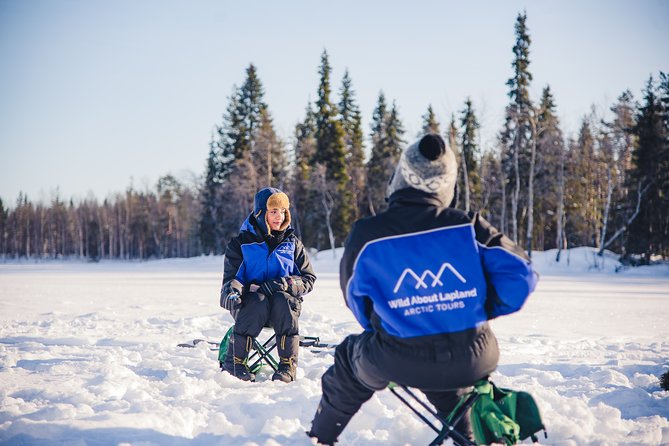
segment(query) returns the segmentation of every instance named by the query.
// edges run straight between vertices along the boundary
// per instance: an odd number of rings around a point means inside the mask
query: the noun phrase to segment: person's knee
[[[235,332],[239,334],[255,337],[258,335],[269,319],[269,314],[270,310],[268,300],[256,293],[251,293],[244,297],[243,305],[235,319]]]
[[[299,302],[296,303],[290,299],[296,299],[286,293],[282,292],[278,292],[273,295],[269,317],[269,319],[277,334],[290,336],[298,334],[299,330],[299,319],[300,309]]]
[[[387,387],[389,382],[372,362],[365,354],[365,346],[368,336],[360,336],[352,342],[351,365],[353,373],[360,382],[362,384],[368,388],[375,391],[381,390]]]
[[[271,307],[273,312],[277,312],[280,313],[284,312],[288,312],[299,315],[301,308],[302,298],[293,296],[286,292],[282,291],[278,291],[272,295],[272,303]]]

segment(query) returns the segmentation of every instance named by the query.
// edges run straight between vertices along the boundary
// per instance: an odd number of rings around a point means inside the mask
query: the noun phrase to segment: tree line
[[[94,260],[105,259],[138,259],[194,256],[203,253],[199,241],[197,221],[201,206],[196,188],[184,186],[171,175],[166,175],[159,180],[154,191],[147,190],[139,191],[130,186],[124,193],[118,193],[100,203],[95,198],[90,197],[76,203],[72,200],[66,202],[56,193],[49,204],[32,203],[25,194],[19,194],[15,209],[5,209],[0,199],[0,252],[4,257],[15,258],[86,258]]]
[[[258,70],[250,63],[240,86],[235,86],[209,146],[205,172],[199,184],[185,185],[168,175],[160,179],[154,190],[136,191],[132,187],[99,203],[94,198],[66,203],[56,196],[49,204],[33,203],[21,193],[14,208],[5,208],[0,200],[0,256],[11,257],[164,258],[223,253],[228,240],[235,234],[253,206],[254,193],[267,184],[285,190],[291,198],[293,225],[307,247],[319,250],[341,246],[354,220],[384,211],[387,185],[403,147],[415,137],[406,135],[398,105],[380,90],[366,136],[350,72],[345,72],[334,97],[329,56],[324,50],[320,58],[316,100],[308,104],[288,143],[277,134]],[[530,39],[526,13],[517,15],[512,60],[513,76],[506,81],[509,101],[505,110],[505,120],[492,147],[480,147],[480,124],[471,98],[443,124],[428,103],[420,131],[442,134],[460,161],[455,207],[478,212],[529,252],[557,248],[557,257],[567,247],[590,246],[616,251],[630,261],[648,263],[656,255],[669,256],[669,75],[662,72],[648,79],[639,102],[628,89],[621,93],[605,118],[592,111],[583,116],[576,136],[564,136],[558,116],[558,104],[548,84],[539,98],[531,98]]]

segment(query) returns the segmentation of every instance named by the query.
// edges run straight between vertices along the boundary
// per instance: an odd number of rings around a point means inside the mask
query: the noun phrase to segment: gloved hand
[[[287,276],[283,278],[286,284],[286,292],[295,297],[300,297],[311,289],[306,289],[305,283],[302,277],[295,275],[291,276]]]
[[[279,279],[266,281],[260,285],[260,290],[264,295],[269,297],[278,291],[287,291],[287,285],[284,277]]]
[[[241,306],[242,302],[241,294],[237,290],[233,290],[227,294],[224,298],[223,307],[230,311],[236,310]]]

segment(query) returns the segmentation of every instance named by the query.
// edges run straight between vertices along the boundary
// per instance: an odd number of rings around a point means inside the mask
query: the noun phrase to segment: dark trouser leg
[[[463,395],[467,393],[469,389],[465,388],[452,391],[423,391],[427,398],[435,407],[440,414],[445,418],[449,415],[458,403]],[[468,410],[464,417],[454,426],[457,431],[470,440],[473,439],[470,421],[470,411]]]
[[[347,424],[365,401],[372,397],[374,391],[362,384],[356,377],[354,370],[354,347],[357,336],[352,335],[348,337],[336,348],[334,365],[330,367],[322,377],[322,387],[323,395],[312,423],[309,436],[317,438],[323,444],[333,444],[344,429]]]
[[[290,336],[282,335],[277,339],[277,348],[279,355],[279,367],[272,377],[273,381],[279,380],[285,382],[295,382],[298,362],[299,340],[299,335],[294,335]]]
[[[301,309],[301,300],[283,292],[278,292],[273,294],[271,298],[270,319],[271,324],[275,331],[277,339],[277,348],[279,356],[279,368],[272,378],[272,380],[279,380],[285,382],[290,382],[295,380],[299,353],[299,327],[298,320]]]
[[[235,314],[235,323],[233,333],[222,368],[238,378],[246,381],[255,379],[255,376],[249,371],[245,362],[253,345],[253,339],[258,336],[269,316],[269,302],[263,295],[256,293],[251,293],[243,297],[243,303],[241,309]]]
[[[268,318],[278,338],[282,336],[291,336],[299,334],[299,316],[301,312],[301,299],[292,296],[284,292],[275,292],[269,299],[270,302]]]
[[[249,336],[255,338],[259,335],[262,329],[267,322],[270,316],[270,302],[264,295],[257,293],[250,293],[244,297],[242,306],[235,318],[235,324],[234,333],[245,336]]]
[[[244,381],[251,381],[255,379],[255,376],[247,369],[246,360],[251,349],[253,341],[251,337],[233,333],[229,344],[225,359],[222,365],[222,369],[228,372],[234,376]]]

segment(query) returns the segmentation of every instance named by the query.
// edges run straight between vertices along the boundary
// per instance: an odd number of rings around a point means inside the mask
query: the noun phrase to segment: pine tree
[[[635,144],[635,140],[633,132],[635,124],[635,102],[632,94],[629,90],[625,90],[618,98],[616,103],[611,107],[614,117],[612,121],[606,124],[614,141],[617,163],[617,169],[619,173],[617,188],[625,195],[626,179],[626,174],[632,169],[632,152]]]
[[[344,133],[344,141],[346,149],[346,162],[348,175],[351,179],[350,186],[350,191],[356,204],[354,209],[353,220],[357,219],[364,208],[366,202],[365,195],[364,139],[362,129],[362,117],[355,96],[348,70],[346,70],[342,82],[342,86],[340,92],[340,100],[338,109],[340,114],[340,120]]]
[[[632,169],[632,152],[635,142],[633,131],[635,125],[633,95],[628,89],[620,95],[617,101],[610,109],[613,114],[613,119],[609,122],[604,122],[602,130],[602,146],[607,153],[608,166],[607,175],[607,202],[605,207],[600,249],[600,256],[604,249],[611,249],[617,252],[624,251],[623,235],[626,227],[628,216],[624,211],[627,207],[629,181],[626,174]]]
[[[484,218],[498,226],[501,219],[503,202],[504,185],[501,162],[498,154],[489,149],[482,155],[481,168],[482,196],[478,211]]]
[[[274,171],[282,172],[286,163],[271,161],[275,156],[282,157],[283,144],[277,138],[272,126],[270,113],[264,99],[264,89],[254,65],[250,64],[246,71],[246,79],[240,88],[234,88],[223,118],[223,123],[218,130],[219,137],[217,157],[220,161],[218,171],[214,178],[221,182],[217,192],[216,207],[216,218],[217,232],[222,243],[237,232],[240,225],[252,208],[254,195],[258,188],[266,185],[266,181],[273,178]],[[272,163],[272,175],[267,170],[268,162]],[[256,160],[259,154],[263,155],[261,160]]]
[[[240,88],[234,87],[224,118],[224,124],[219,128],[221,154],[222,158],[221,171],[218,176],[225,179],[231,166],[235,161],[243,158],[251,152],[255,134],[261,126],[263,113],[266,113],[267,105],[264,101],[264,90],[254,65],[250,64],[246,71],[246,79]]]
[[[395,101],[394,100],[388,117],[386,128],[387,138],[388,155],[393,159],[393,168],[397,163],[402,151],[403,146],[407,143],[404,139],[405,130],[404,126],[399,116],[399,111]]]
[[[370,135],[372,143],[371,156],[367,164],[367,183],[366,187],[367,209],[369,215],[375,215],[387,208],[386,198],[388,183],[394,171],[405,143],[403,136],[405,131],[395,102],[389,112],[384,93],[380,92],[378,97],[377,104],[373,113],[371,127],[372,131]]]
[[[244,155],[245,147],[245,139],[243,123],[243,117],[240,113],[240,106],[239,101],[240,89],[233,85],[233,92],[229,98],[229,102],[223,117],[223,124],[216,129],[219,137],[217,144],[217,157],[219,158],[216,172],[214,176],[218,181],[223,182],[227,177],[235,161]]]
[[[659,97],[661,106],[662,114],[662,119],[664,131],[667,131],[669,128],[669,73],[661,72],[659,74]],[[665,135],[665,136],[669,137],[669,135]]]
[[[310,104],[306,108],[305,119],[296,125],[294,150],[295,154],[295,170],[291,197],[293,204],[293,225],[304,244],[309,247],[317,246],[318,235],[324,216],[318,200],[318,191],[311,189],[311,178],[314,174],[312,161],[315,157],[316,147],[316,131],[315,114]]]
[[[665,222],[657,235],[658,244],[657,247],[657,252],[665,257],[669,256],[669,222],[669,73],[660,72],[659,97],[661,103],[663,143],[659,148],[658,164],[657,169],[662,175],[658,179],[658,195],[662,204],[663,215],[658,216],[658,220]]]
[[[367,209],[370,215],[374,215],[382,210],[385,206],[385,188],[392,171],[386,158],[387,126],[389,113],[388,111],[384,93],[381,91],[378,96],[377,103],[372,115],[371,132],[370,137],[372,142],[370,159],[367,164],[367,180],[366,187]]]
[[[313,160],[314,164],[322,164],[325,168],[325,182],[327,190],[321,190],[322,194],[332,194],[335,204],[332,214],[332,226],[337,244],[343,242],[351,227],[353,220],[355,203],[348,185],[350,181],[346,166],[346,150],[344,140],[345,135],[340,121],[336,119],[338,111],[330,99],[330,80],[331,68],[326,50],[321,54],[321,64],[319,69],[320,79],[315,115],[316,119],[316,152]],[[326,240],[327,234],[323,233],[322,239]]]
[[[628,230],[627,252],[633,254],[642,254],[644,264],[649,262],[653,254],[669,255],[669,179],[669,130],[667,126],[667,111],[664,106],[662,99],[657,96],[654,82],[651,76],[644,92],[644,103],[638,111],[634,134],[639,140],[633,155],[633,166],[630,176],[632,183],[631,201],[643,194],[643,198],[637,201],[639,205],[638,217],[632,222]],[[665,87],[661,85],[660,95]],[[668,90],[664,90],[665,96]]]
[[[534,202],[534,215],[535,221],[533,238],[537,241],[533,245],[542,250],[554,248],[559,245],[558,220],[562,218],[562,211],[559,204],[560,196],[559,182],[561,161],[564,156],[564,140],[557,115],[555,99],[548,85],[543,90],[537,114],[536,136],[536,165],[534,177],[534,187],[537,192]]]
[[[217,176],[220,170],[218,156],[218,147],[215,141],[211,140],[209,154],[207,161],[207,165],[205,179],[201,194],[201,198],[202,212],[200,216],[199,227],[199,237],[203,251],[208,254],[217,254],[222,253],[222,243],[218,229],[217,220],[217,192],[220,185],[220,181]]]
[[[461,122],[462,129],[461,149],[462,153],[460,167],[463,171],[464,185],[464,207],[465,211],[469,212],[472,206],[478,208],[480,204],[481,188],[481,182],[478,165],[480,156],[477,140],[478,136],[477,132],[480,126],[474,111],[471,99],[467,98],[465,103],[465,107],[462,111]]]
[[[515,26],[516,42],[513,48],[514,58],[512,65],[514,73],[512,78],[507,81],[511,102],[506,109],[505,127],[500,138],[505,146],[505,158],[503,164],[505,171],[505,175],[510,181],[507,191],[511,198],[511,235],[514,241],[519,242],[519,229],[523,213],[522,208],[527,205],[527,197],[520,194],[527,189],[529,175],[531,132],[530,115],[532,111],[532,106],[529,95],[529,86],[533,76],[529,71],[529,49],[531,41],[526,23],[528,16],[524,13],[518,15]]]
[[[438,121],[431,105],[429,105],[425,115],[422,116],[423,121],[422,130],[421,136],[428,133],[437,134],[441,134],[440,129],[440,125]]]
[[[399,111],[394,100],[390,111],[386,111],[385,99],[381,92],[378,105],[374,115],[372,139],[375,143],[372,152],[372,156],[368,165],[368,184],[372,201],[370,201],[370,211],[373,215],[386,209],[387,187],[399,160],[405,142],[403,138],[405,131],[399,115]]]
[[[239,91],[238,114],[241,118],[239,149],[240,151],[235,153],[237,159],[241,158],[245,153],[253,152],[254,138],[263,121],[263,116],[267,111],[267,105],[264,101],[264,89],[258,76],[257,71],[254,65],[250,64],[246,71],[246,79]]]
[[[285,151],[285,146],[283,142],[276,133],[270,113],[268,109],[264,108],[261,112],[259,125],[253,137],[254,142],[251,153],[257,172],[258,182],[256,189],[268,186],[276,187],[283,189],[287,179],[287,159]]]
[[[598,199],[596,179],[598,163],[595,147],[595,137],[593,133],[590,117],[585,117],[582,122],[577,140],[570,143],[566,166],[566,185],[565,208],[566,217],[565,228],[567,240],[571,246],[596,246],[596,242],[599,236],[597,228],[601,208]]]

